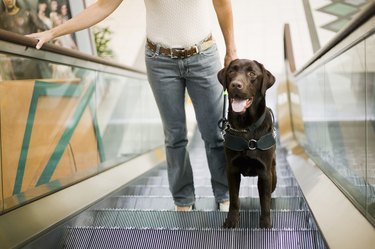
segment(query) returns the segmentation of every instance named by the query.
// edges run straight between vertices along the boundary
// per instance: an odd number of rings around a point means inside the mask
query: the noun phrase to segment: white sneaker
[[[177,206],[176,204],[175,209],[175,211],[181,212],[192,211],[192,206]]]
[[[230,201],[228,200],[229,201],[225,201],[221,203],[219,203],[219,210],[225,212],[229,212]]]

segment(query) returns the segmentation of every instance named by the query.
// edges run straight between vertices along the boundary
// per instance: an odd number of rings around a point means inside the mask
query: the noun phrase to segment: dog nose
[[[239,81],[235,81],[231,82],[231,87],[233,88],[242,89],[243,88],[243,84]]]

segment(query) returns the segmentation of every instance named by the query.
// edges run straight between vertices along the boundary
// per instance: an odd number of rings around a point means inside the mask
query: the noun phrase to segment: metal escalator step
[[[138,179],[133,182],[132,181],[132,185],[168,185],[168,180],[167,176],[142,176],[144,177]],[[210,176],[208,172],[204,177],[200,177],[198,176],[194,177],[194,185],[196,186],[209,185],[211,184],[211,178],[206,176]],[[278,184],[281,185],[292,185],[296,186],[297,184],[294,177],[292,176],[279,176],[278,179]],[[241,184],[245,186],[252,185],[257,185],[257,177],[242,177],[241,182]]]
[[[151,249],[173,249],[178,248],[185,249],[209,249],[213,248],[218,249],[242,249],[246,248],[267,249],[326,249],[325,245],[318,231],[310,229],[186,229],[139,229],[117,228],[91,227],[76,227],[72,228],[68,228],[60,244],[60,248],[71,249],[81,248],[94,249],[114,248]]]
[[[120,195],[133,195],[156,196],[171,196],[169,188],[167,185],[129,185],[119,192]],[[278,185],[271,197],[300,197],[302,196],[300,188],[297,186],[292,186],[286,185],[282,186]],[[257,186],[252,185],[250,186],[241,186],[240,191],[240,197],[259,197],[258,190]],[[196,196],[201,196],[209,197],[213,196],[212,188],[209,184],[205,186],[196,186],[195,189]]]
[[[174,210],[174,205],[172,197],[148,196],[114,196],[107,199],[101,203],[100,208],[119,208],[123,209],[156,210]],[[301,197],[280,197],[278,198],[272,198],[271,207],[272,210],[308,210],[305,200]],[[197,210],[216,210],[217,206],[214,197],[210,197],[200,198],[196,198],[195,206]],[[260,205],[259,198],[241,198],[240,201],[241,205],[241,209],[246,210],[260,210]]]
[[[196,211],[186,212],[164,211],[110,209],[104,210],[96,210],[88,211],[81,215],[74,223],[77,226],[117,227],[146,228],[221,228],[228,212],[212,211]],[[315,223],[311,219],[309,211],[302,210],[290,211],[273,211],[272,209],[271,213],[273,228],[278,229],[316,229]],[[249,211],[240,211],[240,228],[259,228],[259,222],[260,212],[251,210]]]

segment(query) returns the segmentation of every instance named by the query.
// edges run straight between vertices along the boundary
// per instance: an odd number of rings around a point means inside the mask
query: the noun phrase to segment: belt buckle
[[[183,48],[171,48],[171,55],[170,53],[171,58],[175,59],[180,58],[185,58],[186,56],[186,50]],[[181,55],[182,53],[182,57]]]
[[[179,58],[184,59],[182,58],[187,58],[191,56],[199,53],[199,49],[198,46],[195,45],[188,49],[184,48],[171,48],[171,55],[170,53],[171,58],[175,58],[173,59]],[[195,51],[195,52],[189,55],[188,52],[192,47]],[[175,55],[176,54],[178,55]]]

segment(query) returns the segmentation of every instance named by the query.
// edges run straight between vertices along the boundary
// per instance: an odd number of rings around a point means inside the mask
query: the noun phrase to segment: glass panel
[[[325,114],[327,118],[328,130],[327,140],[331,147],[327,156],[324,160],[329,164],[329,168],[334,171],[337,179],[355,198],[358,203],[364,208],[366,202],[365,198],[366,194],[365,180],[366,172],[366,132],[365,125],[366,115],[365,111],[366,103],[365,64],[365,54],[364,43],[362,42],[336,58],[325,65],[325,77],[326,82],[325,91],[326,100],[325,105]]]
[[[162,127],[158,112],[146,78],[138,79],[80,68],[50,63],[33,59],[7,55],[0,55],[0,105],[1,173],[1,184],[5,210],[11,209],[44,195],[65,187],[99,172],[103,169],[103,165],[113,166],[113,160],[119,163],[163,144]]]
[[[298,79],[298,84],[306,138],[299,140],[321,168],[344,192],[370,221],[375,225],[375,117],[375,53],[375,35],[372,36],[343,53]]]
[[[326,144],[327,125],[324,119],[324,105],[325,101],[324,94],[324,67],[320,67],[304,78],[302,86],[299,86],[299,91],[301,102],[301,106],[304,124],[305,134],[306,138],[300,141],[303,145],[311,151],[309,152],[319,155],[325,155],[327,147]]]
[[[366,70],[367,74],[366,83],[366,88],[367,118],[366,126],[367,130],[367,181],[369,185],[368,192],[367,210],[371,218],[375,224],[375,100],[375,39],[375,35],[374,35],[366,40]]]
[[[98,83],[98,121],[103,140],[104,154],[107,161],[118,157],[131,158],[139,154],[159,146],[164,139],[159,113],[150,88],[147,81],[143,80],[138,80],[104,73],[100,73]]]

